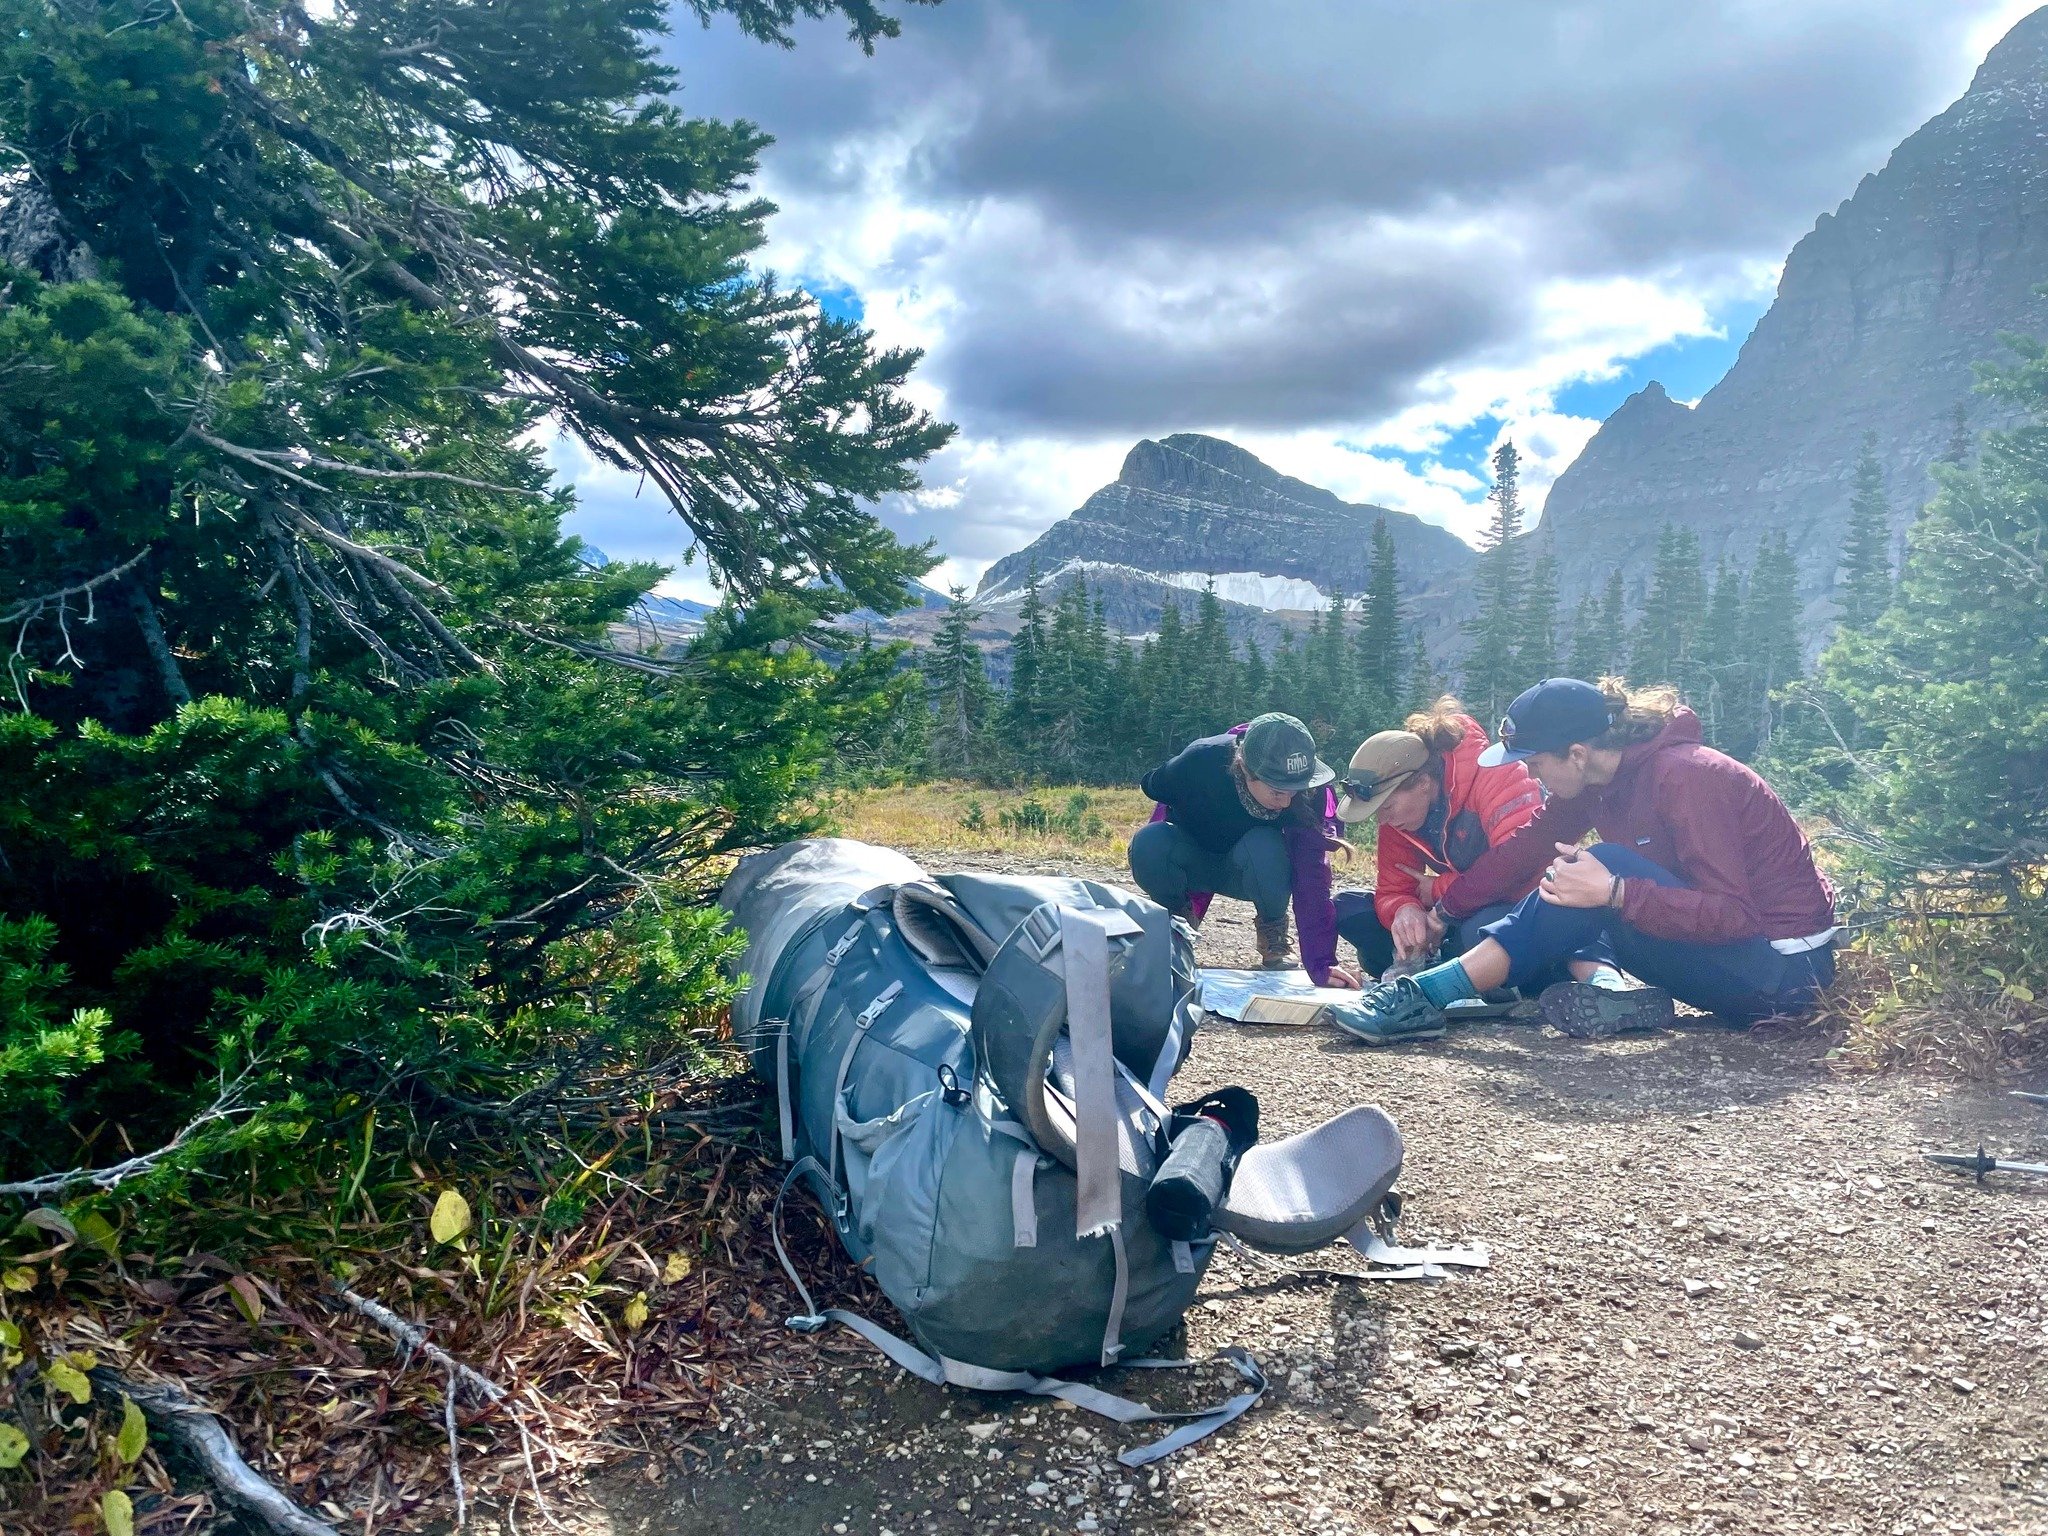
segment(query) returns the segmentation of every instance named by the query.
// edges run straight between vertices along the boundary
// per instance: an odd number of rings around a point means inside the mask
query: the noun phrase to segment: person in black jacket
[[[1301,931],[1302,965],[1317,984],[1358,987],[1357,973],[1336,963],[1336,925],[1329,860],[1334,821],[1333,770],[1318,758],[1308,728],[1294,717],[1271,712],[1227,733],[1198,739],[1143,777],[1141,788],[1160,805],[1152,822],[1133,836],[1128,856],[1138,886],[1176,916],[1198,923],[1213,893],[1251,902],[1261,966],[1286,969],[1294,964],[1287,933],[1290,900]]]

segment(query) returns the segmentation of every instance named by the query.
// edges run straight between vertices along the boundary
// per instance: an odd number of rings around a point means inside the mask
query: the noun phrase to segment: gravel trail
[[[1442,1042],[1371,1052],[1325,1030],[1206,1027],[1176,1088],[1242,1083],[1259,1096],[1267,1136],[1293,1134],[1352,1102],[1380,1103],[1407,1138],[1405,1236],[1486,1241],[1494,1268],[1434,1285],[1287,1283],[1220,1253],[1186,1324],[1189,1356],[1246,1345],[1273,1379],[1267,1398],[1234,1426],[1150,1469],[1125,1471],[1114,1453],[1151,1437],[1042,1401],[940,1391],[906,1376],[843,1332],[782,1355],[778,1379],[750,1383],[690,1470],[626,1469],[600,1485],[592,1530],[631,1533],[1219,1532],[1555,1532],[2048,1533],[2048,1180],[1972,1182],[1922,1162],[1921,1151],[1990,1148],[2037,1161],[2048,1149],[2048,1113],[1999,1092],[1901,1076],[1866,1082],[1831,1073],[1811,1035],[1686,1023],[1659,1036],[1575,1043],[1528,1025],[1467,1025]],[[1107,1386],[1173,1407],[1227,1396],[1235,1379],[1216,1367],[1171,1377],[1111,1372]],[[1199,937],[1205,963],[1248,963],[1249,910],[1222,902]],[[1119,875],[1011,859],[1008,868]],[[845,1290],[855,1304],[887,1313],[876,1293]]]

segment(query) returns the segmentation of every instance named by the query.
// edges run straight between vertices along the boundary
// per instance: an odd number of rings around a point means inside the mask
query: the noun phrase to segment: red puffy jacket
[[[1420,833],[1409,833],[1382,823],[1378,829],[1375,908],[1381,923],[1390,927],[1401,908],[1421,904],[1415,871],[1436,874],[1432,898],[1441,901],[1462,873],[1532,819],[1544,803],[1540,787],[1521,762],[1481,769],[1476,760],[1489,742],[1484,729],[1471,717],[1463,717],[1464,738],[1443,759],[1442,799]],[[1535,885],[1533,878],[1512,894],[1517,900]],[[1438,842],[1423,835],[1434,831]]]

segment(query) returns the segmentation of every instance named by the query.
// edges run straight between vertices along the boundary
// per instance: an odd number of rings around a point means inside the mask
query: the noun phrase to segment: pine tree
[[[1446,681],[1433,664],[1422,636],[1418,634],[1414,638],[1407,673],[1404,707],[1408,712],[1425,708],[1446,691]]]
[[[1689,698],[1699,684],[1694,651],[1705,610],[1705,588],[1698,537],[1690,530],[1666,524],[1661,531],[1650,587],[1636,632],[1628,670],[1631,678],[1643,684],[1671,683]]]
[[[1693,697],[1707,742],[1741,759],[1751,756],[1755,750],[1754,717],[1747,707],[1749,693],[1748,666],[1743,620],[1744,600],[1740,575],[1724,557],[1718,566],[1697,642],[1697,690]]]
[[[1598,676],[1619,675],[1624,671],[1631,644],[1627,613],[1626,592],[1621,572],[1618,567],[1611,571],[1600,602],[1599,619],[1603,649],[1599,675],[1587,680],[1598,681]]]
[[[1743,648],[1748,664],[1746,706],[1751,715],[1751,727],[1743,735],[1754,742],[1753,752],[1760,755],[1769,750],[1784,715],[1780,693],[1798,679],[1803,668],[1796,567],[1784,530],[1778,529],[1763,538],[1746,583],[1743,619]]]
[[[2048,782],[2039,745],[2048,735],[2048,648],[2041,640],[2048,585],[2040,556],[2048,538],[2048,345],[2021,340],[2018,364],[1987,374],[1986,392],[2027,420],[2012,430],[1984,434],[1973,466],[1944,472],[1938,494],[1910,535],[1910,555],[1899,601],[1865,627],[1844,624],[1823,656],[1811,685],[1836,730],[1855,744],[1855,766],[1821,805],[1855,831],[1871,873],[1893,889],[1947,885],[1968,891],[1975,907],[1994,900],[2039,926],[2042,855],[2048,848]],[[2032,966],[2037,962],[2024,952],[2008,963]]]
[[[253,1056],[255,1102],[284,1107],[291,1133],[241,1165],[253,1204],[262,1179],[325,1179],[338,1106],[402,1100],[411,1116],[532,1085],[531,1113],[613,1063],[693,1059],[692,1031],[733,994],[706,877],[732,852],[806,829],[806,799],[836,763],[868,760],[911,685],[894,650],[835,636],[836,670],[807,646],[819,617],[896,606],[930,554],[898,543],[870,511],[947,438],[902,392],[914,360],[745,265],[765,239],[755,127],[689,119],[675,106],[664,11],[641,0],[448,0],[432,5],[9,3],[0,30],[7,275],[0,331],[0,606],[19,665],[12,678],[0,933],[46,932],[68,968],[46,991],[55,1034],[0,1000],[0,1170],[113,1134],[154,1137]],[[645,482],[676,511],[715,581],[743,602],[715,613],[681,664],[616,648],[609,631],[665,572],[652,564],[593,564],[562,526],[572,507],[536,444],[546,423]],[[754,34],[784,41],[793,5],[709,0]],[[863,0],[836,9],[867,43],[894,27]]]
[[[925,755],[928,772],[939,777],[970,777],[985,766],[983,734],[993,693],[987,673],[985,656],[970,633],[976,614],[964,587],[956,586],[950,590],[950,603],[936,632],[931,652],[924,669],[931,717]]]
[[[1865,630],[1890,604],[1893,580],[1890,544],[1890,508],[1886,499],[1883,470],[1877,456],[1877,434],[1868,433],[1855,471],[1855,485],[1837,578],[1837,593],[1843,628]]]
[[[1557,635],[1558,573],[1555,555],[1547,542],[1529,571],[1522,604],[1515,658],[1518,691],[1559,673],[1561,662]]]
[[[1520,535],[1523,514],[1519,489],[1519,455],[1512,441],[1504,441],[1493,455],[1494,483],[1488,499],[1494,509],[1483,539],[1474,588],[1478,610],[1464,628],[1470,644],[1465,663],[1465,700],[1485,718],[1498,718],[1518,691],[1516,658],[1523,600]]]
[[[1405,692],[1407,653],[1399,582],[1398,555],[1384,516],[1375,520],[1371,548],[1371,568],[1355,638],[1355,680],[1361,695],[1364,733],[1384,727],[1397,710]]]
[[[1960,468],[1968,466],[1973,456],[1975,444],[1975,435],[1971,427],[1967,400],[1958,400],[1953,409],[1949,439],[1936,462],[1952,465]]]
[[[1004,746],[1010,761],[1027,772],[1035,772],[1042,746],[1041,735],[1048,718],[1046,665],[1049,640],[1042,586],[1035,563],[1028,572],[1024,596],[1019,609],[1019,627],[1011,646],[1008,692],[1003,711]]]
[[[1310,638],[1309,691],[1292,712],[1300,715],[1321,740],[1333,740],[1351,730],[1356,712],[1351,695],[1352,661],[1349,628],[1349,602],[1342,590],[1334,590]]]
[[[1074,782],[1083,776],[1091,701],[1097,684],[1089,644],[1089,596],[1085,579],[1076,574],[1061,589],[1055,601],[1043,669],[1037,737],[1027,744],[1036,772],[1055,782]]]
[[[1567,675],[1594,683],[1610,672],[1608,634],[1603,625],[1601,602],[1590,592],[1583,594],[1575,608],[1572,623],[1572,640]]]

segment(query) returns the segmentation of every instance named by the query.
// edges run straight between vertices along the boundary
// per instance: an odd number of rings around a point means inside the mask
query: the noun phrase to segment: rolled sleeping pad
[[[1230,1087],[1174,1111],[1169,1151],[1147,1190],[1146,1211],[1154,1227],[1171,1241],[1196,1242],[1210,1235],[1213,1213],[1225,1200],[1231,1176],[1244,1153],[1257,1141],[1257,1099],[1242,1087]]]

